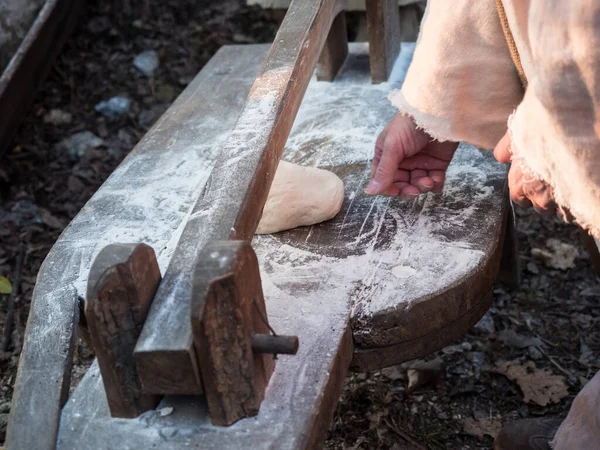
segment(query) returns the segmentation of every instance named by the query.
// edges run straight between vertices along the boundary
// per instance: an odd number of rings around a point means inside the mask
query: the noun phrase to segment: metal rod
[[[297,353],[299,345],[299,340],[297,336],[276,336],[265,334],[254,334],[252,337],[252,349],[255,354],[285,354],[294,355]]]

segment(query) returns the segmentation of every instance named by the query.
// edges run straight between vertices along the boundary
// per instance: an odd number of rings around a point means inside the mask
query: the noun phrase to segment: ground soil
[[[270,15],[239,0],[212,2],[193,0],[119,0],[106,1],[90,0],[77,28],[57,61],[10,148],[0,161],[0,275],[12,280],[19,253],[23,248],[26,256],[20,281],[21,294],[16,298],[13,330],[8,351],[0,353],[0,446],[2,443],[35,277],[43,259],[63,229],[116,166],[220,46],[235,43],[267,42],[273,38],[277,25]],[[516,216],[524,281],[518,289],[498,283],[494,296],[494,303],[484,322],[457,343],[427,358],[433,371],[408,370],[406,365],[367,374],[349,374],[326,444],[326,449],[492,449],[492,436],[499,425],[516,418],[550,415],[564,416],[574,396],[600,367],[600,301],[600,284],[581,245],[577,228],[525,211]],[[569,395],[545,406],[525,402],[518,384],[492,370],[508,360],[520,365],[530,363],[564,377]],[[549,237],[574,246],[579,251],[572,267],[563,270],[553,269],[532,249],[546,249]],[[56,147],[57,143],[79,131],[90,131],[102,139],[103,144],[78,156]],[[93,106],[116,95],[125,95],[133,101],[127,114],[119,118],[104,118]],[[157,50],[161,64],[152,79],[143,75],[131,65],[136,54],[148,50]],[[85,369],[92,355],[83,344],[76,354],[76,379]],[[0,295],[0,330],[7,325],[8,295]],[[48,115],[54,108],[71,115],[70,119],[54,120]],[[419,378],[417,387],[408,389],[408,376]]]

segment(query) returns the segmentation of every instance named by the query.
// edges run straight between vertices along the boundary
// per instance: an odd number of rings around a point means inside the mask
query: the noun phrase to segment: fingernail
[[[382,187],[380,182],[376,180],[372,180],[367,186],[364,190],[364,192],[368,195],[376,195],[381,191],[381,187]]]

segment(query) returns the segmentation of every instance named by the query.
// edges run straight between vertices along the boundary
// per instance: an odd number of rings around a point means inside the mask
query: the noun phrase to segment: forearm
[[[432,136],[440,140],[465,141],[484,148],[493,148],[505,132],[507,119],[521,100],[522,89],[508,50],[493,0],[429,0],[413,60],[402,89],[391,94],[390,99],[395,106],[409,115]]]

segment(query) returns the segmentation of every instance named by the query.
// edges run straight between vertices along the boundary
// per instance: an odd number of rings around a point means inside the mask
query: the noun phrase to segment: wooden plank
[[[36,20],[11,61],[0,77],[0,137],[0,158],[12,141],[12,137],[25,113],[29,109],[37,91],[50,69],[63,44],[75,25],[84,0],[48,0],[40,12]]]
[[[44,265],[34,293],[26,329],[32,331],[26,334],[17,374],[6,437],[5,446],[6,450],[50,450],[55,448],[60,418],[61,409],[68,398],[73,353],[77,339],[77,327],[79,316],[79,310],[77,292],[69,285],[55,286],[52,277],[60,278],[63,267]]]
[[[399,10],[396,0],[367,0],[366,5],[367,24],[369,37],[370,51],[371,79],[373,83],[379,83],[387,81],[400,50],[401,36]]]
[[[325,45],[320,56],[317,68],[317,80],[331,82],[336,76],[343,64],[348,54],[348,35],[345,12],[341,12],[334,20],[326,40]]]
[[[155,254],[152,248],[144,244],[113,244],[104,248],[97,257],[90,272],[85,310],[85,315],[94,349],[100,368],[109,406],[113,417],[134,418],[157,405],[161,397],[143,394],[133,355],[133,351],[161,277]]]
[[[275,365],[273,355],[253,354],[252,335],[268,335],[270,331],[266,322],[267,314],[262,291],[258,262],[250,244],[244,241],[224,241],[209,244],[200,250],[193,278],[191,305],[191,321],[198,364],[210,413],[212,425],[230,425],[245,417],[255,416],[258,412]]]
[[[191,274],[195,251],[210,242],[222,240],[250,240],[258,224],[278,164],[295,117],[317,62],[333,20],[342,9],[343,0],[312,0],[293,3],[277,34],[260,72],[253,85],[240,115],[211,173],[206,189],[193,208],[152,306],[135,351],[139,371],[143,385],[153,392],[158,392],[158,386],[169,385],[185,393],[186,385],[173,377],[173,371],[163,369],[176,366],[188,373],[199,371],[193,356],[193,342],[190,323],[190,296]]]

